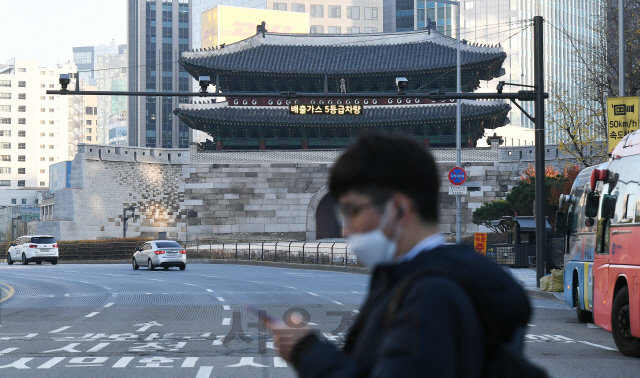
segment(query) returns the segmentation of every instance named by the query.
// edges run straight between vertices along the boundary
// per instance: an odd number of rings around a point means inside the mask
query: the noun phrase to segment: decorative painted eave
[[[375,106],[365,107],[362,115],[302,115],[290,114],[288,108],[283,107],[235,106],[227,106],[227,103],[218,103],[213,105],[182,105],[173,112],[192,128],[205,131],[211,126],[244,126],[293,127],[307,126],[316,127],[369,127],[412,124],[419,125],[432,124],[440,122],[455,122],[456,114],[456,104],[440,104],[400,106]],[[502,126],[505,118],[511,107],[508,103],[499,101],[472,102],[462,102],[462,122],[480,119],[493,118],[497,120],[493,127]]]

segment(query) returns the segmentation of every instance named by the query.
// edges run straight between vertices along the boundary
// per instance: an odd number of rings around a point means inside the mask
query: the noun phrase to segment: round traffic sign
[[[463,168],[459,167],[454,167],[449,171],[448,178],[451,184],[456,185],[461,185],[465,183],[467,178],[467,176],[466,172]]]

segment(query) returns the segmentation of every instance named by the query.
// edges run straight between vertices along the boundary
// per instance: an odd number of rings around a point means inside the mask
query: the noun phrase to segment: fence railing
[[[346,242],[321,242],[281,241],[242,241],[198,240],[196,241],[176,241],[187,250],[187,260],[231,260],[284,262],[291,263],[354,266],[360,266],[355,255],[349,253]],[[137,248],[145,242],[111,242],[105,239],[104,243],[93,242],[89,243],[59,243],[58,248],[60,261],[130,261]],[[9,247],[9,243],[0,243],[0,259],[5,257]]]
[[[502,265],[512,267],[532,267],[536,265],[536,245],[531,245],[492,244],[487,246],[487,257],[495,261],[498,265]],[[549,239],[546,247],[547,257],[546,262],[548,269],[555,267],[562,267],[563,263],[563,239]]]

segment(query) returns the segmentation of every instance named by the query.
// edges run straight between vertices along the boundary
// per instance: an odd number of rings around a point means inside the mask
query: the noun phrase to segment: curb
[[[332,271],[361,274],[370,274],[369,269],[364,267],[350,267],[331,265],[302,264],[281,262],[259,261],[231,260],[209,260],[209,263],[214,264],[248,265],[283,268],[313,270]]]
[[[563,300],[559,298],[552,292],[547,292],[541,291],[537,289],[526,289],[525,287],[525,291],[528,296],[532,298],[545,299],[549,299],[557,301],[561,301]]]

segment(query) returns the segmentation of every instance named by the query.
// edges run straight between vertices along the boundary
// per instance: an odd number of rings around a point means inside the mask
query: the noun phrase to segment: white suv
[[[57,264],[59,255],[58,250],[58,245],[55,239],[55,237],[47,235],[36,235],[32,236],[21,236],[11,243],[7,255],[7,262],[10,266],[15,261],[21,261],[23,265],[27,265],[29,262],[34,261],[38,264],[40,264],[44,261],[49,261],[53,266]]]

